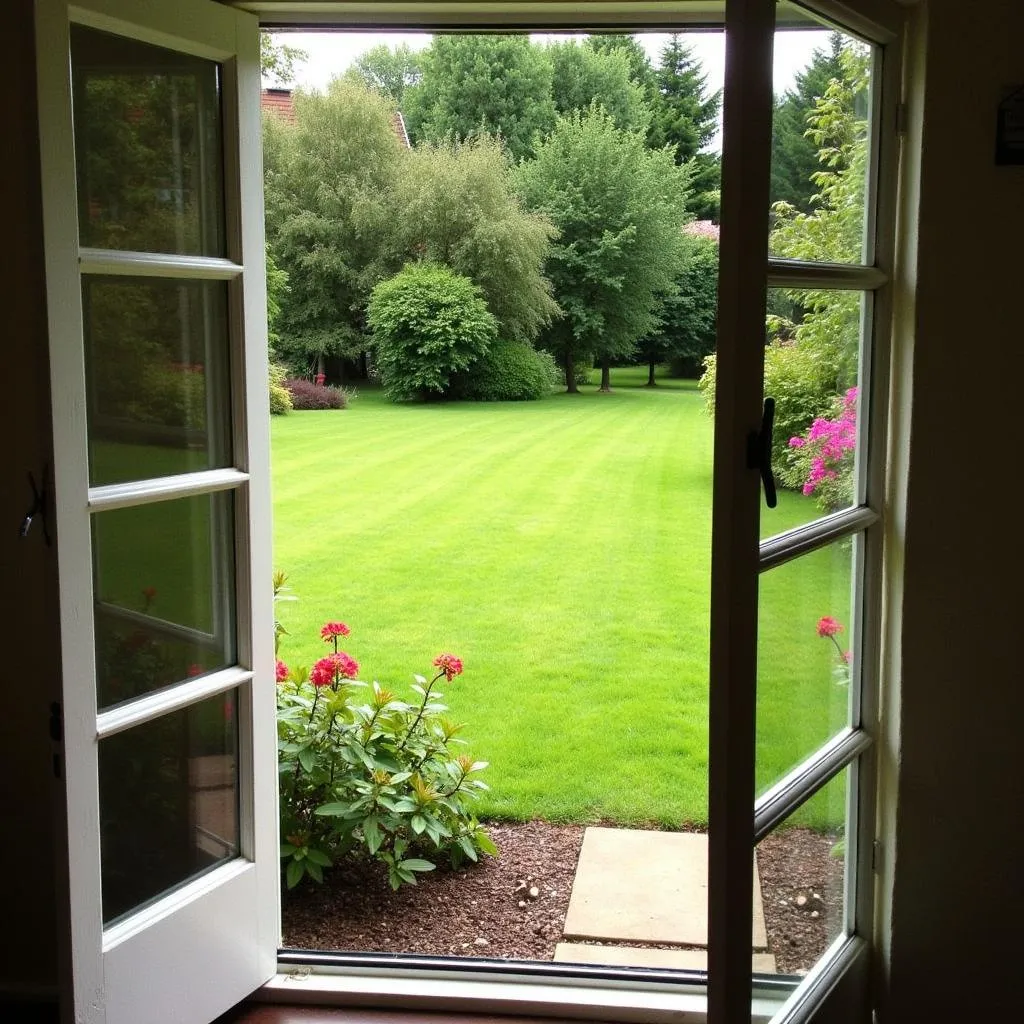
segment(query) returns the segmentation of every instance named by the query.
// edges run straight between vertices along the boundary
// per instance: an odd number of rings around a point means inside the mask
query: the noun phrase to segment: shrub
[[[293,406],[291,395],[286,386],[286,369],[279,364],[269,363],[269,402],[271,415],[283,415],[292,410]]]
[[[516,401],[535,400],[548,396],[562,378],[549,352],[542,353],[521,342],[502,341],[496,343],[466,371],[464,382],[460,380],[460,392],[469,399],[485,401]]]
[[[415,698],[409,703],[375,681],[370,685],[356,680],[359,664],[338,648],[339,638],[350,634],[344,622],[328,622],[321,628],[321,637],[332,651],[310,668],[290,668],[277,661],[277,690],[282,856],[288,888],[294,887],[306,876],[322,882],[324,868],[333,867],[340,858],[369,855],[386,865],[392,888],[415,883],[417,873],[432,870],[439,855],[455,866],[498,851],[472,811],[472,802],[487,785],[476,777],[487,765],[455,751],[460,728],[442,715],[447,709],[435,687],[443,677],[450,683],[463,671],[460,659],[443,653],[432,661],[436,671],[431,681],[415,675]]]
[[[329,385],[318,384],[303,378],[289,378],[284,382],[291,399],[294,410],[318,410],[347,408],[350,398],[349,393],[344,389]]]
[[[373,331],[380,377],[386,396],[393,401],[405,401],[447,393],[453,375],[466,369],[487,351],[497,332],[496,320],[488,310],[479,289],[467,279],[440,265],[423,262],[408,265],[394,277],[377,285],[372,294],[367,311],[368,321]]]

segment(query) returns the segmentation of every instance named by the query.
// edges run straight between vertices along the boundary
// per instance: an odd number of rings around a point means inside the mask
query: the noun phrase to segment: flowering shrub
[[[321,638],[331,649],[310,668],[288,666],[279,659],[276,666],[281,807],[281,853],[289,889],[308,876],[322,882],[324,870],[344,857],[369,855],[386,864],[392,888],[415,882],[417,873],[433,870],[439,856],[455,865],[498,851],[472,811],[472,802],[487,785],[476,777],[487,765],[455,750],[461,728],[442,715],[447,710],[435,685],[443,678],[450,683],[463,672],[462,660],[445,652],[434,659],[435,675],[429,680],[415,675],[415,700],[409,703],[378,683],[358,682],[359,664],[338,645],[351,632],[343,622],[328,622],[320,629]]]
[[[818,417],[804,434],[790,438],[787,464],[780,473],[781,480],[789,486],[800,487],[804,495],[814,495],[823,509],[833,511],[847,507],[852,499],[852,487],[857,428],[857,388],[850,388],[844,395],[835,399],[832,412],[834,418]]]
[[[852,658],[852,651],[843,649],[836,637],[844,631],[845,627],[834,618],[830,616],[823,616],[817,623],[816,632],[819,637],[830,640],[834,646],[837,657],[837,661],[833,671],[836,682],[843,685],[848,684],[850,679],[849,668]]]

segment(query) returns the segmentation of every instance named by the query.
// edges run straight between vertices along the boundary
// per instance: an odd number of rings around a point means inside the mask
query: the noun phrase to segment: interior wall
[[[31,997],[57,991],[54,829],[53,825],[54,787],[48,731],[49,707],[56,693],[59,672],[55,550],[44,544],[41,519],[36,521],[25,539],[19,536],[19,525],[30,504],[29,471],[39,484],[51,455],[45,297],[42,258],[40,193],[31,2],[21,1],[5,6],[0,52],[11,71],[4,82],[4,157],[0,162],[0,196],[4,196],[4,232],[2,285],[4,390],[0,410],[0,565],[3,569],[2,599],[3,649],[3,710],[0,714],[0,805],[4,812],[0,859],[4,926],[0,931],[0,992]]]
[[[1019,755],[1024,709],[1024,670],[1019,643],[1024,608],[1019,459],[1024,355],[1024,167],[994,165],[997,106],[1007,88],[1024,86],[1024,4],[1017,0],[932,0],[919,26],[928,66],[912,95],[921,140],[912,350],[909,355],[913,381],[903,558],[901,709],[895,840],[884,852],[891,874],[886,1021],[1008,1019],[1020,1012],[1024,973],[1019,969],[1020,914],[1024,907],[1024,796]]]

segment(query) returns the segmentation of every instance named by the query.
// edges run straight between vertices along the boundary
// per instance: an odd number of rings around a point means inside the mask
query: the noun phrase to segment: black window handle
[[[766,506],[771,509],[777,507],[777,492],[771,464],[772,442],[775,408],[775,399],[767,396],[764,401],[762,421],[760,431],[748,435],[747,456],[748,468],[759,470],[764,489]]]

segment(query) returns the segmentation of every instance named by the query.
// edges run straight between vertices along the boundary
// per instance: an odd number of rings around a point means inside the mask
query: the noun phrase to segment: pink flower
[[[325,382],[326,378],[324,373],[320,372],[315,375],[315,383],[319,386],[323,386]]]
[[[463,670],[462,660],[450,653],[442,653],[433,660],[433,665],[443,672],[449,682],[457,675],[461,674]]]
[[[321,629],[320,634],[324,642],[329,642],[333,639],[339,636],[347,636],[351,633],[348,626],[341,622],[326,622]]]
[[[830,616],[825,616],[818,620],[817,629],[817,633],[820,638],[833,637],[837,634],[843,631],[844,627],[834,618]]]
[[[286,664],[282,660],[278,659],[276,662],[276,682],[282,683],[288,680],[289,670]]]
[[[310,673],[310,679],[316,688],[333,684],[338,677],[355,678],[358,673],[359,667],[357,662],[344,652],[337,652],[319,660],[315,663]]]
[[[203,674],[206,670],[201,665],[194,663],[188,666],[187,673],[187,677],[195,677]]]
[[[852,650],[846,650],[842,655],[843,661],[848,665],[852,663]]]
[[[803,447],[806,443],[805,439],[796,435],[795,437],[791,437],[788,443],[789,447],[798,448]]]

